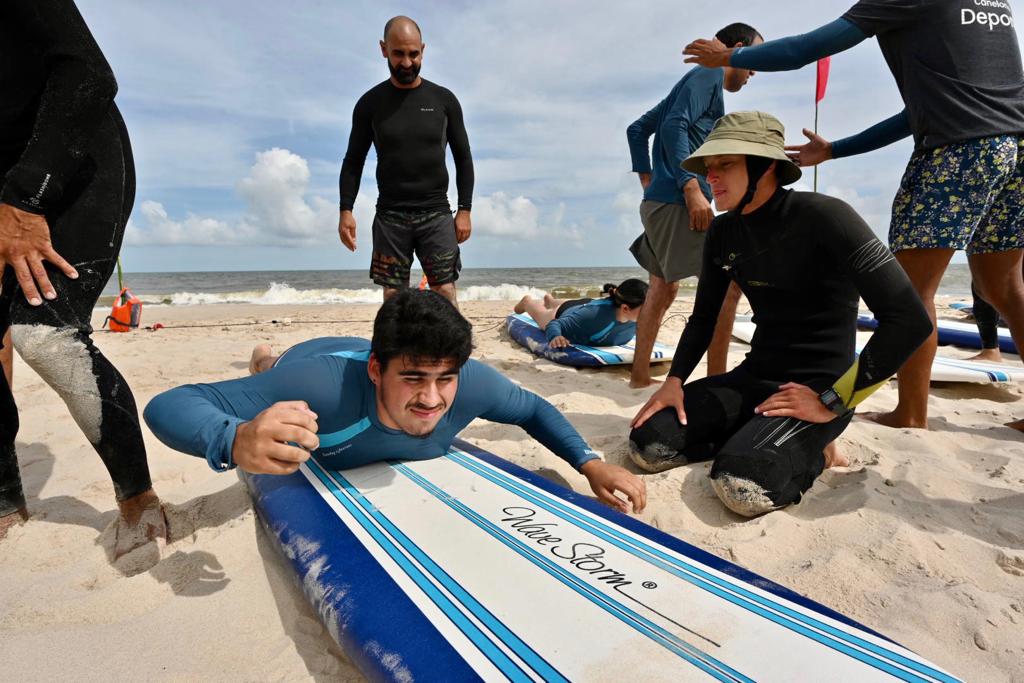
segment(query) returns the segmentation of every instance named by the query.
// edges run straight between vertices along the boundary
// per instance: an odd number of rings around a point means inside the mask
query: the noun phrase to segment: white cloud
[[[241,218],[231,223],[221,220],[189,213],[183,220],[172,219],[162,204],[151,200],[143,201],[140,206],[141,220],[130,222],[126,236],[128,245],[248,245],[305,246],[337,240],[338,205],[319,196],[306,196],[311,174],[306,159],[285,149],[273,148],[256,154],[256,159],[247,176],[237,183],[237,193],[244,202],[245,210]],[[360,194],[356,206],[357,221],[364,222],[364,231],[369,229],[368,199]]]
[[[474,200],[472,215],[474,232],[481,235],[503,238],[534,238],[540,234],[539,215],[538,207],[529,199],[523,196],[510,197],[503,192],[496,192],[491,195]]]

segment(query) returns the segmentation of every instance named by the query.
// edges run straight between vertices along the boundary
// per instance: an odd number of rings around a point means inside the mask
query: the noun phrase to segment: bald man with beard
[[[461,106],[452,92],[419,76],[425,47],[419,26],[410,18],[398,15],[387,22],[380,48],[390,70],[390,78],[365,93],[354,107],[351,133],[340,176],[340,211],[339,232],[342,243],[351,251],[356,251],[356,222],[353,212],[365,160],[371,144],[376,148],[378,196],[373,224],[373,249],[370,278],[383,287],[385,300],[408,286],[414,254],[419,260],[431,288],[456,304],[456,283],[461,269],[460,246],[471,234],[470,214],[473,188],[473,164]],[[447,193],[449,183],[445,149],[450,146],[454,160],[458,198],[457,212],[453,217]]]

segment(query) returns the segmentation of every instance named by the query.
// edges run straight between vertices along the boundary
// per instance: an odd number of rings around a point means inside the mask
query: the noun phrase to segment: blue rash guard
[[[545,333],[549,342],[559,336],[563,336],[573,344],[579,344],[595,346],[613,346],[625,344],[635,337],[636,322],[617,322],[616,317],[616,307],[611,299],[600,299],[571,308],[546,326]]]
[[[723,70],[696,67],[685,74],[665,99],[629,126],[627,132],[633,172],[652,174],[651,182],[644,193],[644,200],[685,205],[682,189],[690,179],[697,180],[706,198],[711,199],[711,191],[704,178],[682,169],[680,163],[702,144],[718,119],[724,115]],[[648,142],[653,134],[653,149],[649,153]]]
[[[324,337],[304,342],[287,350],[272,369],[253,376],[215,383],[180,386],[156,396],[147,406],[143,415],[152,432],[169,447],[205,459],[214,470],[221,471],[235,467],[231,457],[236,428],[277,402],[303,400],[318,417],[320,447],[312,453],[326,468],[343,469],[385,460],[423,460],[443,456],[458,433],[477,417],[500,423],[519,425],[546,447],[578,469],[583,464],[598,457],[563,416],[550,403],[516,385],[489,366],[470,359],[460,370],[455,399],[432,433],[419,438],[383,425],[378,418],[375,389],[367,373],[370,344],[365,339],[346,337]]]
[[[848,19],[840,18],[809,33],[777,39],[754,46],[736,48],[730,59],[730,66],[761,71],[784,71],[798,69],[817,60],[846,50],[867,39],[868,35]],[[880,148],[912,135],[908,114],[905,110],[857,134],[832,142],[832,157],[836,159],[869,152]]]

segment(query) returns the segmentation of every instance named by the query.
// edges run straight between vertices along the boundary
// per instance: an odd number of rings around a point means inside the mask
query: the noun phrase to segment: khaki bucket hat
[[[719,119],[702,145],[681,163],[682,169],[705,176],[707,172],[703,157],[715,155],[742,155],[757,156],[777,160],[776,172],[780,185],[788,185],[799,179],[802,174],[800,168],[787,157],[784,150],[785,140],[784,125],[772,115],[757,111],[743,111],[727,114]]]

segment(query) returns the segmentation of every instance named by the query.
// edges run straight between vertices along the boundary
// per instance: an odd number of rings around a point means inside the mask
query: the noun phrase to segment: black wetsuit
[[[112,72],[72,0],[6,0],[0,4],[0,201],[46,217],[55,250],[76,267],[80,278],[72,281],[47,263],[48,274],[58,297],[35,308],[26,302],[9,265],[4,271],[0,296],[0,337],[12,326],[14,344],[23,358],[60,394],[110,472],[119,501],[151,488],[144,445],[133,395],[121,375],[91,342],[90,318],[99,295],[113,271],[135,195],[134,167],[127,133],[113,99],[117,87]],[[0,372],[0,516],[24,504],[14,445],[19,422],[12,392]]]
[[[341,210],[352,210],[358,191],[364,163],[371,144],[375,147],[377,155],[376,175],[378,187],[377,211],[373,225],[373,252],[370,275],[374,282],[388,288],[407,287],[414,253],[418,257],[431,286],[446,284],[456,281],[462,265],[447,193],[449,180],[446,164],[446,147],[450,145],[455,165],[459,210],[470,210],[474,179],[471,153],[460,104],[452,92],[423,78],[418,87],[406,89],[396,87],[389,80],[377,85],[362,96],[354,108],[351,132],[339,179]]]
[[[673,410],[661,411],[632,433],[631,439],[652,461],[660,457],[676,464],[715,458],[712,477],[728,474],[758,483],[778,506],[798,500],[823,469],[822,449],[847,426],[849,415],[818,425],[789,418],[756,416],[752,409],[777,391],[781,383],[796,382],[821,392],[832,386],[850,409],[888,379],[931,332],[931,323],[919,298],[901,267],[855,211],[844,202],[824,195],[779,189],[763,206],[744,216],[731,212],[716,218],[709,229],[694,309],[679,342],[670,373],[685,383],[710,344],[719,312],[730,281],[736,281],[750,303],[757,328],[745,360],[731,372],[684,385],[684,402],[689,426],[680,425]],[[858,358],[854,351],[858,298],[862,298],[881,323]]]

